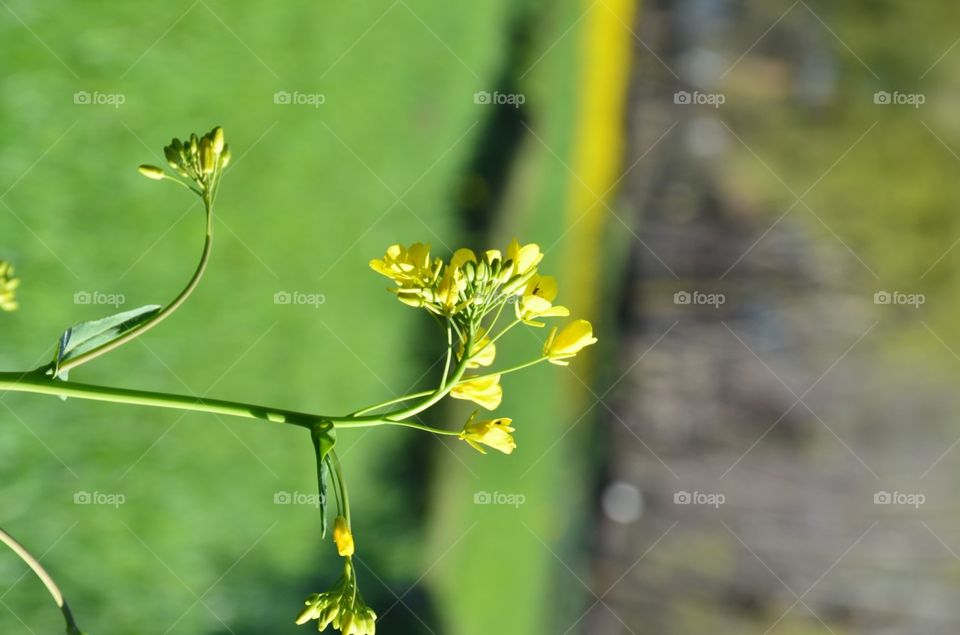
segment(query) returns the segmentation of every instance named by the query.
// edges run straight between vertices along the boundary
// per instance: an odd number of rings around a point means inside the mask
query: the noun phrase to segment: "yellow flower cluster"
[[[5,261],[0,261],[0,311],[13,311],[17,309],[18,305],[15,298],[15,291],[19,285],[19,279],[13,278],[13,267]]]
[[[437,315],[455,318],[458,325],[465,326],[512,297],[529,295],[541,292],[530,286],[536,276],[536,267],[543,256],[536,244],[521,245],[514,240],[504,252],[490,249],[479,256],[469,249],[458,249],[447,264],[440,258],[431,259],[429,244],[416,243],[408,247],[396,244],[389,247],[384,257],[370,261],[371,268],[394,281],[397,286],[391,289],[403,303],[416,307],[422,307]],[[529,314],[528,319],[542,315],[550,309],[552,297],[539,303],[521,307],[522,302],[517,303],[518,317],[522,310]],[[552,288],[554,298],[557,285],[553,284]],[[552,315],[563,315],[567,313],[556,312]]]
[[[546,326],[542,319],[570,316],[569,309],[555,303],[559,291],[555,278],[539,274],[538,267],[544,256],[538,244],[522,245],[514,239],[504,251],[494,249],[478,254],[469,249],[458,249],[448,261],[431,257],[429,244],[417,243],[407,247],[397,244],[389,246],[383,258],[369,261],[372,269],[396,283],[390,290],[405,304],[426,309],[457,334],[459,341],[455,351],[459,370],[448,386],[440,388],[453,398],[471,401],[490,411],[498,408],[503,398],[501,375],[545,360],[558,365],[565,365],[584,348],[597,342],[591,324],[585,320],[575,320],[561,329],[553,328],[548,335],[540,357],[529,363],[500,372],[466,375],[463,371],[489,367],[494,364],[497,352],[496,342],[509,329],[520,324],[536,327]],[[511,419],[476,420],[472,415],[458,437],[483,453],[482,444],[509,455],[516,447]],[[493,331],[508,304],[513,304],[514,320],[499,332]]]

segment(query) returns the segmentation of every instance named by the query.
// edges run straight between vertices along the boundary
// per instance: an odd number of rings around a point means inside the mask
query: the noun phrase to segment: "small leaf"
[[[327,484],[329,477],[329,470],[327,456],[336,443],[335,429],[331,421],[323,421],[314,425],[311,429],[311,435],[316,454],[319,502],[321,515],[321,539],[325,538],[327,527]]]
[[[163,308],[159,305],[149,305],[119,313],[102,319],[80,323],[66,330],[59,339],[53,365],[52,373],[54,378],[67,379],[66,373],[61,373],[59,369],[64,362],[112,341],[150,319]]]

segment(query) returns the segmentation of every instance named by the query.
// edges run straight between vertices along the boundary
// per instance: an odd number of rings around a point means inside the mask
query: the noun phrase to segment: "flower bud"
[[[162,180],[165,176],[165,172],[161,167],[145,164],[139,166],[138,171],[145,177],[155,180]]]
[[[178,168],[182,160],[180,154],[179,149],[172,145],[164,147],[164,154],[171,167]],[[179,142],[177,142],[178,146]]]
[[[340,613],[340,603],[334,602],[327,607],[318,617],[318,627],[320,631],[322,631],[333,622],[335,622]]]
[[[223,149],[222,153],[220,157],[220,161],[221,169],[226,168],[229,163],[232,155],[230,151],[229,146],[225,145]]]
[[[507,283],[510,279],[512,275],[513,265],[513,261],[508,259],[503,263],[501,268],[497,276],[497,283],[502,285]]]
[[[468,261],[462,265],[462,270],[466,279],[469,283],[473,283],[476,277],[477,270],[476,265],[473,261]]]
[[[353,555],[355,549],[353,536],[346,519],[342,516],[337,516],[333,532],[333,538],[338,550],[339,555],[343,557],[348,557]]]
[[[219,155],[223,152],[225,145],[224,132],[222,127],[217,126],[213,131],[213,150],[215,154]]]
[[[489,271],[489,267],[486,261],[482,260],[477,267],[476,280],[480,281],[484,281],[487,279]]]
[[[216,166],[216,157],[214,151],[212,142],[206,136],[201,142],[201,151],[200,156],[202,173],[209,174],[213,172]]]

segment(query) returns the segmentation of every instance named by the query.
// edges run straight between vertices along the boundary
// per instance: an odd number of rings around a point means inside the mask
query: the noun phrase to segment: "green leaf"
[[[150,319],[163,308],[159,305],[148,305],[139,308],[119,313],[102,319],[80,323],[66,330],[59,339],[53,365],[52,373],[54,378],[67,379],[67,373],[59,370],[64,362],[112,341]]]
[[[311,435],[316,454],[319,502],[321,515],[321,539],[325,538],[327,530],[327,483],[329,479],[329,470],[328,463],[325,459],[336,443],[336,437],[334,425],[329,421],[323,421],[314,425],[311,429]]]

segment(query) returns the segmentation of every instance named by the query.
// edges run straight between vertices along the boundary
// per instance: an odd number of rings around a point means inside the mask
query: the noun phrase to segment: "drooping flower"
[[[543,354],[548,357],[550,362],[559,365],[568,365],[568,359],[573,357],[584,348],[599,341],[593,335],[592,326],[588,320],[579,319],[569,323],[561,331],[554,327],[551,331],[544,345]]]
[[[343,557],[348,557],[353,555],[355,551],[354,539],[346,519],[342,516],[337,516],[334,526],[333,535],[333,539],[337,547],[338,554]]]
[[[19,285],[19,279],[13,278],[13,267],[5,261],[0,260],[0,311],[13,311],[18,308],[18,304],[15,298],[15,291]]]
[[[489,410],[495,410],[502,402],[503,390],[499,383],[500,375],[497,374],[483,377],[467,378],[452,389],[449,395],[455,398],[472,401]]]
[[[536,321],[537,318],[554,317],[564,317],[569,315],[569,310],[562,306],[554,306],[553,302],[557,295],[557,282],[552,276],[542,276],[535,274],[528,282],[520,298],[515,305],[516,314],[518,319],[531,326],[542,327],[544,323]]]
[[[481,453],[486,454],[481,444],[486,445],[506,454],[510,454],[517,446],[512,434],[516,430],[510,426],[512,419],[506,418],[501,418],[490,420],[475,421],[472,415],[458,437],[465,441],[472,447]]]

